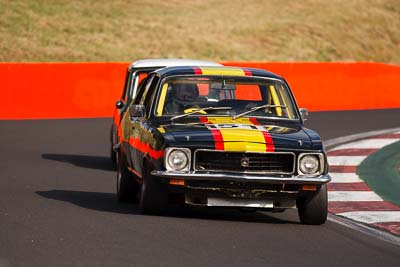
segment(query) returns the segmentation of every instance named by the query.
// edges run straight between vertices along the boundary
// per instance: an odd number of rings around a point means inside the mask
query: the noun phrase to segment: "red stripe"
[[[249,121],[255,125],[261,125],[257,120],[256,118],[249,118]]]
[[[203,123],[207,123],[205,124],[209,123],[208,117],[201,116],[200,118],[199,116],[199,121]]]
[[[251,71],[247,69],[243,69],[246,76],[253,76],[253,75]]]
[[[272,137],[271,136],[268,131],[262,131],[265,141],[266,145],[266,151],[269,152],[274,152],[275,150],[275,148]]]
[[[357,166],[329,166],[329,172],[340,173],[355,173],[356,171]]]
[[[355,211],[400,211],[400,207],[391,203],[392,202],[382,201],[365,201],[355,202],[348,201],[350,202],[329,202],[328,206],[329,210],[329,212],[334,213],[339,213]]]
[[[275,148],[274,145],[273,140],[268,131],[262,131],[264,138],[266,146],[266,151],[269,152],[274,152]],[[256,118],[249,118],[249,121],[255,125],[261,125]]]
[[[363,182],[358,182],[354,183],[329,183],[328,186],[328,190],[331,191],[371,191],[371,189]]]
[[[367,156],[379,150],[377,149],[343,149],[339,150],[336,150],[327,152],[328,156]]]
[[[392,234],[400,236],[400,222],[388,222],[384,223],[380,223],[370,224],[371,225],[378,228],[383,229],[392,233]]]
[[[222,135],[219,129],[210,129],[212,135],[214,140],[215,145],[215,149],[218,150],[224,150],[224,143]],[[200,122],[207,124],[210,124],[208,117],[199,117]]]
[[[215,149],[218,150],[224,150],[224,143],[222,135],[220,131],[221,130],[215,129],[211,130],[210,130],[212,134],[215,144]]]
[[[202,72],[201,68],[195,67],[193,67],[195,75],[196,74],[197,75],[201,75],[202,73]]]
[[[141,178],[142,178],[142,175],[137,172],[134,170],[130,168],[128,170],[133,173],[137,176]]]
[[[162,150],[155,150],[151,148],[149,144],[140,142],[140,139],[136,138],[130,138],[129,140],[129,144],[133,147],[145,154],[148,153],[151,158],[158,159],[164,156],[164,151]]]

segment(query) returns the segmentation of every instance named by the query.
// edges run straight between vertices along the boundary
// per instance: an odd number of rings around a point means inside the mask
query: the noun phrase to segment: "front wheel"
[[[111,161],[114,166],[118,166],[117,163],[117,154],[114,150],[114,146],[116,138],[115,128],[114,123],[111,128],[110,135],[110,157]]]
[[[328,206],[327,187],[324,183],[316,193],[301,198],[297,200],[297,204],[298,212],[301,223],[311,225],[318,225],[326,223],[328,212]]]
[[[125,158],[120,151],[117,154],[118,159],[117,162],[117,197],[120,202],[133,202],[137,201],[137,194],[139,190],[139,186],[133,174],[129,172],[127,166],[127,162]]]
[[[151,175],[151,170],[148,164],[145,164],[143,171],[143,178],[141,191],[140,198],[140,209],[143,214],[155,214],[164,211],[168,203],[168,192],[167,185],[162,183],[158,178]]]

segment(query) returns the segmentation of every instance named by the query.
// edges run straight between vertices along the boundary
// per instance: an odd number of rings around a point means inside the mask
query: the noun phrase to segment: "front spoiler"
[[[284,176],[286,177],[273,176],[259,175],[243,173],[238,174],[236,173],[221,173],[203,172],[195,171],[187,173],[182,172],[160,171],[152,171],[151,174],[158,177],[170,179],[198,180],[206,180],[221,181],[232,180],[240,182],[256,182],[272,184],[325,184],[331,181],[331,178],[329,174],[317,176],[318,177],[294,176]]]

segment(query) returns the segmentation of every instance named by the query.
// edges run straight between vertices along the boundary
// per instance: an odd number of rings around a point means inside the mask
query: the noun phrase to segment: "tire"
[[[117,154],[119,159],[117,160],[118,164],[117,169],[117,180],[116,191],[117,199],[121,202],[137,202],[137,194],[139,190],[139,185],[135,179],[135,177],[127,168],[127,163],[125,158],[120,152]]]
[[[328,208],[327,187],[324,183],[317,192],[311,195],[308,195],[297,200],[297,205],[299,217],[302,224],[313,225],[320,225],[325,223],[327,219],[328,212]]]
[[[111,147],[110,152],[110,158],[113,165],[116,166],[117,164],[117,157],[116,153],[113,149],[113,147]]]
[[[114,150],[113,145],[114,147],[115,134],[115,130],[114,123],[111,128],[110,135],[110,157],[111,161],[115,167],[116,165],[117,167],[117,154]]]
[[[162,213],[166,209],[168,202],[168,190],[167,185],[162,183],[158,178],[151,175],[151,170],[148,164],[145,163],[143,171],[143,178],[141,191],[140,198],[140,209],[141,213],[146,214],[157,214]]]

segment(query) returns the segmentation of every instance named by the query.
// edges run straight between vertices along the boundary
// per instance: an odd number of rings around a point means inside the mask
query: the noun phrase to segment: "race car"
[[[110,156],[111,160],[115,165],[116,161],[116,154],[113,147],[118,143],[118,135],[117,133],[122,116],[126,110],[127,106],[132,100],[136,94],[138,86],[143,79],[151,72],[157,69],[169,66],[188,66],[192,65],[209,66],[221,66],[221,64],[209,61],[185,59],[142,59],[132,63],[127,69],[124,86],[121,98],[116,102],[114,111],[113,120],[110,131]]]
[[[182,204],[194,206],[236,208],[244,210],[260,210],[278,212],[297,207],[301,223],[307,224],[323,224],[327,218],[327,184],[331,179],[328,173],[328,165],[325,149],[318,134],[304,126],[305,110],[299,110],[288,84],[282,77],[267,71],[249,68],[224,67],[180,66],[160,69],[151,73],[139,86],[136,97],[128,107],[122,119],[116,148],[118,157],[117,180],[117,196],[120,201],[131,201],[138,198],[140,209],[143,213],[163,213],[171,199],[182,199]]]

